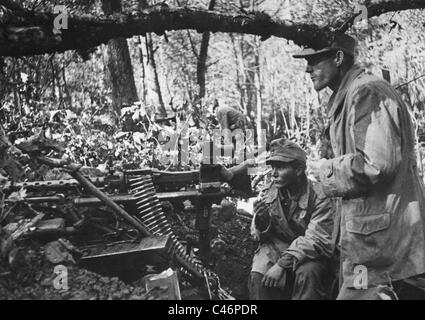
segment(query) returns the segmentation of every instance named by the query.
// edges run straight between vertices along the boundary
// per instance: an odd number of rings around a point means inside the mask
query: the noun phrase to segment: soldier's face
[[[323,54],[306,58],[307,64],[306,72],[309,73],[315,90],[320,91],[325,88],[331,85],[338,73],[338,69],[333,55],[328,53]]]
[[[298,178],[298,173],[297,171],[291,164],[282,162],[274,162],[276,163],[272,163],[272,177],[274,184],[275,182],[276,187],[284,189],[288,187],[296,182]]]

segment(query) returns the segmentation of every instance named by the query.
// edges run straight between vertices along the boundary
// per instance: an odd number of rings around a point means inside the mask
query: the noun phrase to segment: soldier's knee
[[[308,261],[300,265],[299,265],[295,271],[295,280],[293,294],[292,298],[295,300],[318,300],[327,299],[329,295],[329,284],[328,278],[326,264],[319,261]]]
[[[326,269],[322,262],[315,261],[307,261],[299,265],[295,271],[296,282],[315,282],[319,281],[324,277],[326,273]]]

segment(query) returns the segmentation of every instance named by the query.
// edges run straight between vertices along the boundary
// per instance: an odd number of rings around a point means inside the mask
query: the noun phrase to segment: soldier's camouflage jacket
[[[325,194],[330,197],[341,197],[340,223],[335,224],[340,227],[340,244],[344,285],[351,288],[355,285],[354,281],[361,271],[367,270],[368,286],[409,277],[425,272],[425,234],[424,230],[425,204],[423,183],[418,174],[414,148],[415,144],[412,122],[407,108],[400,97],[388,82],[366,73],[355,65],[346,75],[338,91],[334,93],[329,102],[330,132],[332,146],[335,158],[326,161],[321,168],[321,180]],[[359,265],[367,268],[355,268]]]
[[[282,254],[289,254],[296,258],[298,264],[310,259],[316,259],[322,257],[330,257],[333,252],[332,234],[335,211],[332,201],[325,196],[321,190],[320,186],[314,186],[310,180],[306,179],[304,191],[298,199],[290,199],[286,193],[281,191],[272,183],[268,184],[262,191],[263,196],[268,207],[271,217],[268,227],[264,231],[260,232],[255,228],[255,215],[253,220],[252,233],[258,236],[260,243],[253,259],[253,264],[252,271],[264,274],[268,269],[276,263]],[[289,210],[285,213],[282,206],[283,201],[288,201],[288,206]]]

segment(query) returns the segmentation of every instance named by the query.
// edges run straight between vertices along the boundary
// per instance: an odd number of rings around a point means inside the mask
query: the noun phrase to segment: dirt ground
[[[226,247],[224,254],[219,256],[216,260],[215,272],[219,275],[223,286],[228,287],[231,291],[231,293],[237,300],[242,299],[248,299],[248,286],[247,288],[248,277],[250,273],[252,258],[256,246],[249,235],[249,223],[244,219],[236,217],[227,222],[217,221],[218,230],[221,237],[225,239]]]
[[[66,265],[68,273],[68,290],[55,289],[54,280],[59,276],[55,272],[55,266],[45,259],[42,247],[36,245],[32,245],[28,247],[20,247],[20,253],[21,257],[19,262],[11,269],[4,264],[0,265],[0,300],[21,300],[25,299],[38,300],[117,300],[121,299],[140,300],[158,299],[155,295],[147,294],[143,286],[136,286],[128,285],[116,278],[103,277],[100,275],[71,264]]]
[[[219,275],[221,283],[221,286],[227,290],[232,296],[238,300],[243,299],[248,299],[248,290],[247,283],[253,255],[256,248],[256,244],[252,239],[250,235],[250,227],[251,221],[243,216],[236,213],[236,207],[233,202],[224,200],[224,209],[222,205],[213,205],[211,221],[211,269]],[[184,210],[178,213],[179,221],[174,220],[173,229],[179,238],[185,240],[190,233],[196,233],[194,228],[196,215],[192,210]],[[183,223],[186,228],[181,228]]]
[[[20,245],[12,266],[9,265],[5,259],[0,260],[0,300],[10,299],[17,300],[152,300],[168,299],[166,288],[159,288],[146,293],[144,284],[141,280],[128,284],[115,277],[106,277],[82,268],[72,263],[66,263],[68,275],[68,290],[55,289],[54,283],[58,276],[55,272],[55,265],[49,262],[45,256],[45,247],[39,243],[28,241]],[[231,207],[231,215],[223,218],[222,207],[216,207],[213,212],[211,229],[213,245],[210,268],[219,275],[222,287],[238,300],[248,298],[247,282],[252,256],[255,246],[249,235],[249,221],[236,215]],[[195,234],[194,223],[196,215],[192,209],[179,213],[170,219],[173,225],[173,229],[180,239],[185,239]],[[188,283],[181,281],[180,286],[182,293],[182,299],[202,299],[195,288],[191,287]]]

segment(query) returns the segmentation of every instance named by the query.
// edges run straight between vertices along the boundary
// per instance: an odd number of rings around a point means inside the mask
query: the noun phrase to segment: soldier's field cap
[[[320,54],[327,52],[333,51],[337,51],[342,50],[344,53],[353,57],[355,56],[355,51],[357,43],[355,39],[349,35],[343,34],[336,34],[332,43],[332,44],[321,49],[305,48],[304,50],[300,51],[293,55],[294,58],[308,58]]]
[[[299,146],[295,143],[284,138],[280,138],[272,141],[270,145],[270,154],[266,161],[267,166],[273,162],[291,162],[297,160],[306,163],[306,154],[304,150]]]

